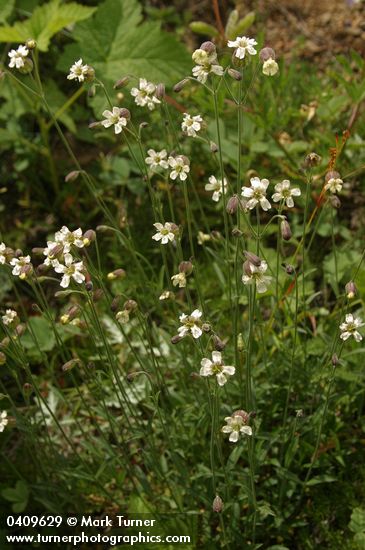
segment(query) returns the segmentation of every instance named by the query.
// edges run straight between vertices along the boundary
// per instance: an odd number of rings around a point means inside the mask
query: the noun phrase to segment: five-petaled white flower
[[[269,180],[265,179],[260,180],[258,177],[250,178],[251,187],[242,187],[242,196],[249,199],[246,204],[246,208],[251,210],[251,209],[255,208],[257,204],[261,204],[260,205],[264,211],[270,210],[271,206],[270,202],[266,199],[266,191],[269,184]]]
[[[184,337],[191,333],[194,339],[199,338],[202,334],[201,324],[201,319],[202,313],[199,309],[195,309],[189,316],[185,314],[180,315],[179,319],[182,324],[178,329],[178,334],[180,337]]]
[[[340,178],[330,178],[324,187],[325,190],[329,190],[332,194],[338,193],[341,191],[343,184],[343,180]]]
[[[83,261],[74,262],[71,254],[65,252],[64,257],[64,265],[57,261],[54,265],[54,269],[56,273],[62,273],[63,275],[60,285],[61,287],[66,288],[69,286],[71,278],[73,278],[79,285],[85,281],[84,268]]]
[[[114,106],[112,111],[106,110],[101,114],[106,118],[100,122],[105,128],[109,128],[110,126],[114,125],[115,134],[118,134],[122,132],[124,127],[127,125],[127,118],[121,115],[121,108]]]
[[[145,163],[150,166],[151,169],[161,167],[165,169],[167,169],[169,165],[168,163],[167,156],[167,151],[164,149],[158,152],[157,153],[154,149],[150,149],[146,152],[148,152],[148,156],[145,160]]]
[[[200,49],[196,49],[192,55],[193,61],[197,64],[192,70],[193,76],[197,78],[198,81],[205,83],[210,73],[222,76],[224,71],[223,67],[218,64],[216,51],[214,50],[210,52]]]
[[[90,69],[88,65],[87,64],[83,64],[82,58],[81,58],[73,64],[70,69],[68,74],[67,79],[72,80],[76,79],[80,82],[84,82],[88,74]]]
[[[264,61],[262,69],[263,74],[267,76],[273,76],[278,72],[279,68],[278,64],[277,63],[274,59],[270,58],[265,61]]]
[[[248,436],[252,436],[252,428],[246,424],[249,418],[248,414],[243,411],[238,411],[230,416],[225,418],[226,426],[222,426],[222,432],[229,434],[229,441],[234,443],[238,441],[239,437],[242,435]]]
[[[267,262],[262,260],[260,265],[256,266],[247,260],[243,266],[244,272],[242,276],[242,281],[245,285],[250,284],[255,284],[258,293],[262,293],[266,292],[268,287],[271,282],[272,277],[264,275],[268,268]]]
[[[172,169],[170,174],[170,178],[174,180],[178,177],[181,181],[185,181],[190,170],[189,160],[183,155],[179,155],[175,157],[170,156],[168,159],[169,165]]]
[[[69,253],[72,245],[76,246],[78,248],[84,248],[84,242],[81,228],[71,231],[65,226],[63,226],[60,231],[55,233],[55,240],[57,244],[62,244],[64,253]]]
[[[9,67],[12,68],[16,67],[15,68],[19,69],[25,66],[25,58],[29,55],[29,51],[27,47],[23,45],[20,45],[17,50],[12,49],[8,54],[10,58]]]
[[[197,133],[201,130],[201,124],[203,121],[202,117],[200,115],[192,116],[187,113],[184,113],[183,117],[183,121],[181,124],[182,131],[191,137],[196,137]]]
[[[160,103],[160,100],[154,95],[156,90],[156,86],[152,83],[143,78],[139,79],[139,88],[135,87],[131,89],[131,94],[135,99],[135,103],[139,106],[147,106],[149,110],[153,110],[156,105]]]
[[[235,48],[235,57],[241,59],[245,59],[246,53],[250,55],[255,55],[258,51],[253,47],[257,45],[257,40],[253,39],[244,36],[242,37],[238,37],[234,40],[228,41],[228,47]]]
[[[0,414],[0,432],[3,432],[5,428],[8,424],[7,411],[3,410]]]
[[[299,188],[290,188],[290,180],[283,180],[282,182],[275,185],[275,191],[277,192],[272,195],[272,199],[274,202],[285,201],[287,207],[290,208],[294,207],[294,202],[292,196],[300,196],[301,192]]]
[[[6,256],[5,254],[6,250],[6,246],[3,242],[1,243],[0,244],[0,264],[5,264],[6,262]]]
[[[157,231],[152,237],[155,241],[161,241],[161,244],[166,244],[171,241],[171,242],[175,240],[176,228],[175,224],[168,222],[164,223],[166,224],[156,223],[153,224]]]
[[[5,315],[2,316],[2,321],[4,325],[10,326],[17,318],[17,312],[13,310],[9,309],[7,309]]]
[[[9,265],[13,266],[12,273],[14,275],[23,278],[24,273],[26,273],[26,269],[28,265],[31,266],[31,259],[29,255],[25,256],[21,256],[17,258],[12,258]]]
[[[205,190],[208,191],[213,191],[212,200],[216,202],[218,202],[223,192],[222,180],[221,179],[217,180],[215,176],[214,177],[213,175],[209,177],[209,183],[205,185]],[[227,185],[227,181],[225,177],[223,180],[224,190],[225,194],[226,193]]]
[[[356,341],[356,342],[360,342],[363,338],[361,334],[357,330],[365,325],[360,318],[356,318],[351,314],[347,314],[345,318],[345,322],[342,323],[339,327],[341,331],[340,338],[345,341],[352,335]]]
[[[176,274],[171,277],[172,282],[174,286],[179,286],[179,288],[183,288],[186,287],[186,276],[184,272],[179,272],[181,273]]]
[[[212,360],[205,358],[201,359],[201,364],[200,375],[204,377],[212,376],[216,375],[218,384],[222,387],[227,381],[227,376],[233,376],[235,373],[235,367],[231,366],[227,366],[223,364],[222,355],[219,351],[212,351]]]

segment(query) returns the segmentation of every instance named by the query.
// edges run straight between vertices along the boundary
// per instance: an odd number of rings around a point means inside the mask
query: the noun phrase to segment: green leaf
[[[55,345],[55,336],[51,327],[47,320],[42,317],[31,317],[28,322],[28,329],[21,339],[22,345],[31,353],[39,355],[39,350],[43,352],[51,351]],[[36,339],[36,342],[33,340]]]
[[[178,42],[174,36],[161,30],[159,22],[142,22],[141,8],[137,0],[108,0],[100,5],[94,16],[87,21],[78,24],[75,28],[73,35],[78,44],[67,46],[60,62],[60,68],[65,71],[77,58],[82,57],[84,61],[94,67],[97,75],[104,81],[113,82],[127,74],[131,74],[137,77],[144,77],[155,82],[161,81],[167,84],[171,84],[180,79],[183,74],[191,71],[191,60],[184,46]]]
[[[232,37],[233,38],[237,37],[235,36],[240,36],[254,23],[255,19],[255,13],[253,12],[249,12],[246,16],[239,21],[234,29]]]
[[[7,19],[11,14],[14,8],[15,2],[15,0],[0,0],[0,22],[2,23],[6,22]]]
[[[59,0],[52,0],[51,2],[35,8],[30,18],[22,22],[17,22],[12,26],[6,26],[0,27],[0,42],[24,42],[30,38],[36,39],[38,50],[47,52],[50,40],[56,33],[65,27],[88,18],[92,15],[96,8],[88,7],[83,6],[74,2],[61,4]]]
[[[307,486],[312,486],[324,483],[329,483],[337,481],[337,478],[327,475],[323,474],[313,478],[308,481]]]
[[[209,24],[201,21],[194,21],[189,24],[190,29],[194,32],[201,35],[205,35],[214,37],[218,37],[219,33],[216,28]]]
[[[354,508],[351,515],[351,519],[349,525],[350,530],[355,533],[363,533],[365,530],[365,510],[360,507],[356,507],[358,508]]]

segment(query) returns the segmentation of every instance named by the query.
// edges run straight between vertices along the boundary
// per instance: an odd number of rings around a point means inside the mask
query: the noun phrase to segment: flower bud
[[[18,324],[20,325],[16,326],[15,331],[18,337],[22,336],[25,333],[26,329],[25,325],[23,324]]]
[[[210,142],[210,151],[213,153],[217,153],[219,151],[219,147],[218,146],[215,142],[211,141]]]
[[[90,87],[87,92],[87,96],[90,98],[91,98],[95,97],[96,93],[96,87],[97,86],[94,85],[90,86]]]
[[[24,383],[23,387],[23,391],[27,394],[30,394],[33,390],[33,386],[29,383]]]
[[[206,41],[201,44],[200,49],[206,51],[208,54],[216,51],[216,46],[210,41]]]
[[[193,265],[191,261],[190,260],[188,261],[182,261],[179,265],[179,272],[182,273],[186,273],[184,274],[189,275],[192,273],[193,269]]]
[[[112,312],[116,312],[119,308],[119,307],[121,300],[122,297],[119,295],[118,295],[112,300],[110,308]]]
[[[235,80],[237,81],[241,81],[242,79],[242,73],[232,68],[229,68],[227,72],[228,72],[229,76]]]
[[[236,228],[233,228],[231,233],[233,237],[237,238],[242,237],[243,233],[239,228],[235,227]]]
[[[72,369],[78,365],[80,365],[82,364],[80,359],[71,359],[71,360],[67,362],[62,366],[62,370],[65,372],[66,372]]]
[[[210,323],[204,323],[203,322],[202,327],[203,332],[208,333],[211,331],[211,327]]]
[[[86,281],[85,288],[88,292],[92,292],[93,290],[93,285],[92,281],[88,281],[87,283]]]
[[[99,225],[96,227],[96,231],[102,233],[106,233],[114,231],[113,228],[110,227],[106,225]]]
[[[65,182],[71,182],[75,181],[78,177],[80,175],[81,171],[77,170],[73,170],[66,175],[64,179]]]
[[[271,59],[275,60],[276,59],[276,55],[274,50],[272,48],[268,47],[264,47],[259,53],[259,57],[261,62],[263,63],[268,60]]]
[[[33,268],[32,264],[27,264],[23,266],[22,265],[19,277],[19,279],[24,280],[28,278],[33,272]]]
[[[131,299],[128,299],[124,304],[123,308],[129,312],[135,311],[138,307],[138,306],[137,302]]]
[[[337,355],[338,354],[333,354],[331,360],[332,364],[334,367],[338,365],[339,363],[339,359]]]
[[[236,195],[232,195],[234,196],[230,197],[226,205],[226,210],[228,214],[233,215],[236,213],[240,203],[240,200],[238,196]]]
[[[282,220],[280,224],[281,235],[283,239],[283,240],[288,241],[290,240],[292,236],[292,232],[291,231],[290,226],[287,220],[285,219],[286,220]]]
[[[98,127],[101,127],[102,126],[101,122],[96,121],[91,123],[88,126],[89,129],[94,129]]]
[[[156,90],[155,94],[157,98],[157,99],[162,100],[165,96],[165,86],[163,83],[159,83],[158,85],[157,83]]]
[[[220,496],[217,495],[214,499],[213,501],[212,508],[214,512],[220,513],[223,509],[223,502]]]
[[[244,340],[242,334],[243,333],[239,333],[237,339],[237,348],[239,352],[240,352],[244,351],[245,347]]]
[[[37,45],[35,40],[33,39],[29,39],[25,42],[25,46],[30,50],[35,49]]]
[[[256,267],[258,267],[261,265],[262,261],[258,256],[248,251],[243,251],[243,253],[245,256],[248,262]],[[251,270],[250,273],[248,274],[251,274]]]
[[[295,273],[295,269],[293,265],[288,264],[286,265],[285,266],[285,270],[288,275],[293,275]]]
[[[176,344],[180,342],[182,339],[183,338],[179,335],[176,335],[171,338],[171,342],[172,344]]]
[[[218,335],[214,335],[213,342],[214,342],[214,346],[216,351],[221,351],[225,348],[226,344],[226,343],[221,340]]]
[[[304,163],[305,167],[314,167],[320,164],[321,160],[322,160],[320,156],[314,152],[310,152],[305,158],[305,159]]]
[[[186,78],[174,85],[173,90],[174,92],[178,93],[185,87],[188,82],[189,84],[189,80],[190,79]]]
[[[10,338],[9,337],[5,337],[0,343],[0,347],[1,349],[5,349],[9,346],[10,342]]]
[[[93,302],[97,302],[103,298],[104,297],[104,293],[103,289],[99,288],[93,292],[93,298],[92,296]]]
[[[345,285],[345,289],[346,293],[348,299],[352,299],[356,296],[357,292],[357,288],[354,282],[352,280]]]
[[[42,257],[43,255],[44,248],[36,247],[34,248],[32,248],[32,254],[36,256]]]
[[[71,321],[76,318],[79,313],[80,309],[81,308],[77,305],[70,307],[67,312],[60,317],[60,322],[63,324],[67,324]]]
[[[83,240],[84,246],[89,246],[94,240],[95,242],[96,235],[95,231],[91,229],[90,229],[86,231],[83,236]]]
[[[329,201],[332,207],[336,209],[339,209],[341,206],[341,201],[337,195],[333,194],[329,197]]]
[[[126,76],[116,81],[113,87],[115,89],[120,89],[126,86],[129,82],[129,78],[130,77]]]
[[[125,270],[121,268],[117,269],[112,272],[108,273],[107,277],[109,281],[110,280],[121,279],[125,278],[126,274]]]
[[[0,365],[4,365],[6,362],[6,355],[2,352],[0,352]]]
[[[88,66],[87,72],[85,75],[85,81],[90,83],[91,82],[95,79],[95,71],[93,67],[92,66]]]

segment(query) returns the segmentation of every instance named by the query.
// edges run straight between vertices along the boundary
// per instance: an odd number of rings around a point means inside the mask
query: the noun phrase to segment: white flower
[[[282,200],[285,201],[287,207],[291,209],[294,205],[294,202],[292,198],[294,196],[300,196],[301,192],[299,188],[295,188],[291,189],[289,180],[284,180],[276,185],[275,186],[275,191],[277,192],[272,195],[272,199],[274,202],[278,202]]]
[[[254,56],[257,52],[254,46],[257,45],[257,41],[253,39],[244,36],[242,37],[238,37],[234,40],[228,41],[228,47],[235,48],[235,56],[240,59],[244,59],[246,53]]]
[[[6,245],[2,242],[0,245],[0,264],[5,264],[6,262],[6,257],[5,253],[6,249]]]
[[[164,290],[160,296],[159,295],[159,300],[161,301],[169,299],[174,297],[174,296],[173,292],[166,290],[165,291]]]
[[[227,366],[223,364],[222,357],[221,353],[217,351],[212,351],[212,360],[205,358],[201,359],[201,364],[200,375],[205,377],[212,376],[216,375],[218,384],[222,387],[227,381],[227,376],[231,376],[235,374],[235,367],[231,366]]]
[[[61,248],[60,245],[63,246],[63,243],[59,242],[51,241],[47,241],[47,246],[43,251],[43,255],[47,257],[44,261],[44,264],[48,266],[52,264],[52,267],[57,260],[56,259],[57,254],[54,252],[63,252],[64,250],[65,249],[61,249],[61,251],[57,250],[57,249]],[[68,252],[69,250],[65,251]]]
[[[182,131],[186,133],[188,136],[192,137],[196,137],[197,133],[201,130],[201,124],[203,121],[202,117],[199,115],[193,116],[193,117],[187,113],[184,113],[183,117],[183,121],[181,124]]]
[[[347,314],[345,318],[345,322],[342,323],[339,327],[341,331],[340,338],[345,341],[352,335],[356,341],[356,342],[360,342],[363,337],[357,330],[365,325],[360,318],[356,318],[351,314]]]
[[[204,243],[210,241],[212,238],[210,234],[206,234],[201,231],[198,231],[198,233],[197,240],[199,245],[204,245]]]
[[[9,309],[7,309],[5,314],[6,315],[2,316],[2,322],[6,325],[8,326],[12,324],[17,317],[17,312],[13,310]]]
[[[66,288],[70,285],[71,276],[74,280],[74,281],[80,284],[85,281],[85,275],[83,274],[84,268],[83,262],[81,261],[73,263],[73,258],[71,254],[65,252],[64,257],[64,265],[57,261],[54,266],[55,273],[62,273],[63,275],[60,285],[61,287]]]
[[[176,274],[171,277],[172,282],[174,286],[179,286],[179,288],[183,288],[186,287],[186,276],[184,272],[179,272],[181,273]]]
[[[123,127],[127,125],[127,119],[121,115],[121,109],[118,107],[113,107],[112,111],[106,110],[101,114],[106,118],[100,122],[105,128],[109,128],[110,126],[114,125],[115,134],[122,133]]]
[[[262,71],[264,75],[269,76],[273,76],[278,72],[279,68],[278,64],[277,63],[274,59],[270,58],[265,61],[264,60]]]
[[[267,288],[270,283],[272,278],[264,275],[268,267],[267,262],[262,260],[259,266],[254,265],[247,260],[244,264],[244,272],[242,277],[242,281],[245,285],[255,283],[256,287],[258,293],[263,293],[267,291]]]
[[[10,58],[9,67],[12,68],[16,67],[15,68],[19,69],[23,67],[24,67],[25,63],[24,61],[27,56],[29,52],[28,48],[24,45],[20,45],[17,50],[12,49],[8,54]]]
[[[167,244],[170,240],[171,242],[175,240],[175,225],[167,221],[164,225],[160,223],[155,223],[153,224],[156,229],[157,229],[157,233],[152,236],[152,238],[156,241],[161,241],[161,244]]]
[[[202,312],[198,309],[195,309],[189,316],[185,314],[180,315],[179,319],[182,324],[178,329],[178,334],[180,337],[184,337],[191,333],[193,338],[197,339],[202,335],[201,322],[200,317],[202,316]]]
[[[325,190],[330,190],[330,192],[334,194],[341,191],[343,184],[343,180],[339,178],[332,178],[328,180],[324,187]]]
[[[163,167],[161,168],[167,169],[169,165],[168,163],[167,156],[167,151],[164,149],[158,152],[157,153],[154,149],[150,149],[146,152],[148,152],[148,156],[145,160],[145,163],[151,167],[152,168]]]
[[[213,191],[212,200],[216,202],[218,202],[223,192],[222,180],[217,180],[213,175],[209,177],[209,183],[205,185],[205,190],[208,191]],[[227,185],[227,181],[225,177],[223,180],[224,186],[224,192],[226,192]]]
[[[14,258],[10,261],[10,265],[13,266],[12,274],[16,276],[20,276],[21,277],[24,273],[24,269],[27,265],[31,265],[31,259],[29,255],[25,256],[22,256],[18,258]]]
[[[168,157],[169,166],[173,169],[170,174],[170,178],[174,180],[178,177],[181,181],[185,181],[190,170],[190,167],[188,159],[184,155],[180,155],[175,157]]]
[[[229,440],[234,443],[238,441],[240,435],[252,436],[252,428],[246,424],[242,414],[235,413],[231,416],[225,418],[226,426],[222,427],[222,433],[230,433]]]
[[[192,70],[193,76],[196,77],[199,82],[205,83],[210,73],[213,73],[219,76],[222,76],[224,71],[223,67],[217,64],[207,64],[203,65],[196,65]]]
[[[0,414],[0,432],[3,432],[5,428],[8,424],[7,413],[4,409]]]
[[[151,110],[155,109],[156,104],[160,104],[160,101],[154,94],[156,90],[156,86],[152,83],[143,78],[139,79],[139,88],[135,87],[131,89],[131,94],[135,99],[135,103],[139,106],[143,106],[141,107],[147,106]]]
[[[82,232],[81,227],[71,232],[66,226],[63,226],[60,231],[56,232],[55,237],[56,244],[62,244],[64,253],[69,253],[72,245],[73,245],[79,248],[84,248],[84,242],[82,236]]]
[[[251,209],[255,208],[259,203],[264,211],[270,210],[271,206],[270,202],[266,198],[266,191],[269,184],[269,180],[265,179],[260,180],[258,177],[250,178],[251,187],[242,187],[242,196],[249,199],[246,204],[246,207],[251,210]]]
[[[89,70],[89,66],[87,64],[83,64],[81,57],[80,59],[73,64],[70,69],[68,74],[67,79],[72,80],[76,79],[80,82],[84,82],[85,78],[88,74]]]
[[[198,81],[205,83],[209,74],[213,73],[219,76],[222,76],[224,71],[223,67],[218,64],[216,51],[214,50],[210,52],[200,49],[196,49],[192,55],[193,61],[197,64],[192,70],[193,76],[197,78]]]

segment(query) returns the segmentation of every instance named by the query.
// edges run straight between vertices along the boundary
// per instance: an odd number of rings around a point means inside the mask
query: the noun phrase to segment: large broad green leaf
[[[0,0],[0,22],[2,23],[6,22],[7,19],[11,14],[13,10],[15,2],[15,0]]]
[[[60,0],[52,0],[52,1],[36,8],[33,12],[30,18],[25,21],[16,23],[12,26],[4,26],[0,27],[0,42],[24,42],[31,37],[36,40],[39,51],[47,51],[50,40],[56,33],[65,27],[88,18],[92,15],[96,8],[88,7],[83,6],[74,2],[62,4]]]
[[[107,0],[99,6],[97,11],[92,18],[76,25],[73,35],[78,45],[71,45],[66,48],[60,63],[61,70],[67,70],[72,63],[80,57],[95,68],[97,77],[104,81],[114,81],[127,74],[139,77],[145,77],[156,82],[160,81],[170,84],[182,78],[186,73],[190,72],[190,58],[184,46],[178,42],[174,36],[161,30],[159,22],[142,22],[141,8],[137,0]]]

